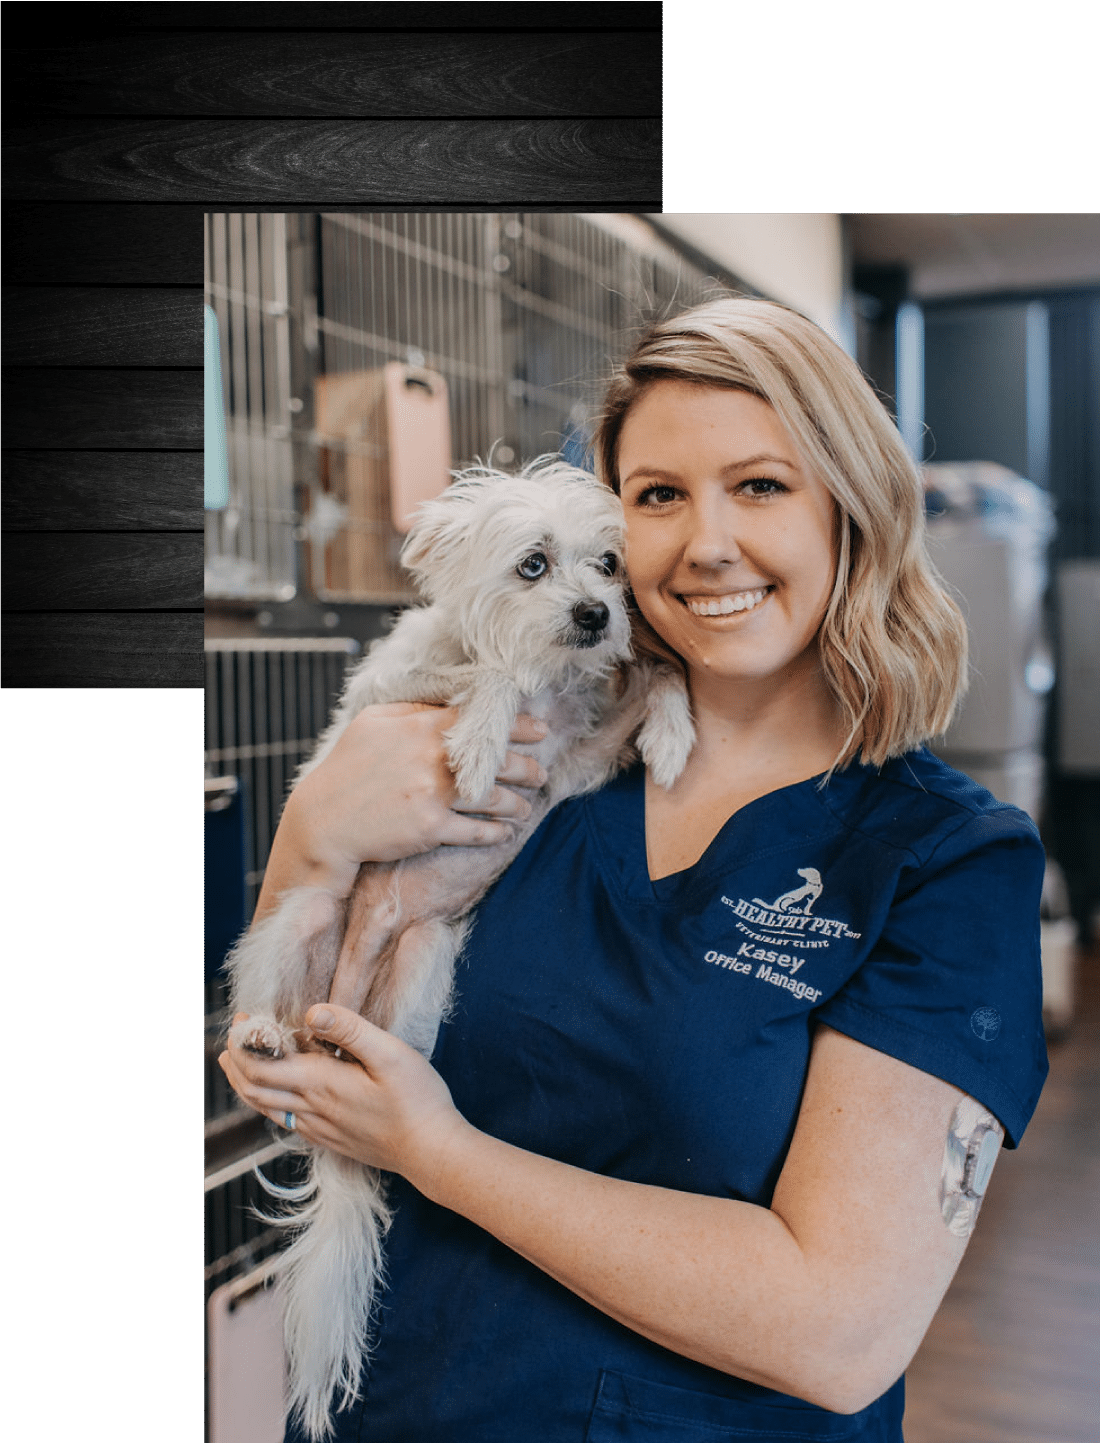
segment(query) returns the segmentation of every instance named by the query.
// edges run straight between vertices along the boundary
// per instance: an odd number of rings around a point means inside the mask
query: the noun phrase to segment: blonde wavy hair
[[[622,426],[633,405],[653,384],[666,379],[745,391],[769,403],[789,433],[806,465],[827,487],[837,506],[838,572],[818,637],[823,673],[842,710],[847,736],[831,770],[844,767],[857,756],[875,767],[944,732],[967,685],[967,633],[962,615],[947,593],[925,550],[922,478],[887,413],[856,365],[821,329],[790,308],[767,301],[729,298],[712,301],[650,326],[611,379],[594,439],[597,469],[604,482],[618,492],[617,451]],[[635,621],[637,650],[677,659],[639,614]]]

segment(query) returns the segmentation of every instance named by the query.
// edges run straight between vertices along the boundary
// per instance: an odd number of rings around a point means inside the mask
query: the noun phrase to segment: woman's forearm
[[[843,1411],[849,1396],[845,1386],[873,1338],[873,1320],[860,1306],[846,1309],[835,1295],[836,1280],[816,1270],[787,1226],[773,1211],[752,1204],[667,1190],[596,1175],[519,1149],[470,1128],[426,1187],[432,1199],[468,1218],[599,1309],[662,1346],[724,1372]]]
[[[253,918],[253,925],[275,908],[281,895],[292,888],[303,886],[319,886],[340,897],[350,895],[360,864],[348,859],[318,855],[293,792],[288,799],[271,848]]]
[[[966,1248],[944,1225],[938,1197],[943,1150],[958,1093],[947,1084],[823,1028],[818,1034],[796,1135],[770,1209],[741,1201],[682,1193],[594,1174],[520,1150],[462,1124],[436,1153],[419,1185],[437,1202],[464,1215],[595,1306],[653,1341],[707,1365],[840,1412],[856,1412],[884,1392],[907,1367]]]

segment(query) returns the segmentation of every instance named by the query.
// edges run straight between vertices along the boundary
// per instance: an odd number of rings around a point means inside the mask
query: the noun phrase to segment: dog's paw
[[[655,782],[666,789],[672,786],[683,771],[695,743],[695,730],[686,689],[680,677],[663,668],[651,687],[648,699],[648,713],[637,739],[638,749]]]
[[[258,1056],[273,1059],[279,1059],[298,1050],[293,1032],[272,1019],[250,1017],[230,1028],[230,1038],[235,1044]]]
[[[305,1053],[311,1052],[329,1055],[341,1060],[354,1061],[352,1055],[328,1039],[318,1037],[308,1028],[303,1026],[294,1030],[292,1035],[297,1051]]]
[[[482,737],[469,735],[468,730],[457,723],[446,736],[448,758],[455,777],[457,791],[464,802],[472,804],[486,797],[491,790],[503,759],[498,757],[495,748],[488,747]]]

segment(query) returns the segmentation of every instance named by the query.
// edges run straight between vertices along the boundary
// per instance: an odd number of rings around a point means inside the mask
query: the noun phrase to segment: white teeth
[[[726,595],[720,598],[696,599],[685,597],[684,601],[692,613],[699,616],[713,616],[730,614],[751,609],[760,603],[768,593],[769,588],[765,587],[754,591],[744,591]]]

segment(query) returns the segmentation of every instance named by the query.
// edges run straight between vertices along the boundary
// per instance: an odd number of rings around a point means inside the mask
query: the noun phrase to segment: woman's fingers
[[[529,799],[510,789],[515,787],[536,790],[547,782],[547,772],[534,757],[516,751],[508,751],[496,779],[497,784],[483,797],[469,803],[456,797],[451,803],[451,810],[456,813],[519,821],[525,821],[532,813]],[[510,740],[515,744],[528,744],[542,739],[546,734],[545,724],[524,714],[518,717]],[[475,833],[460,832],[450,844],[475,845],[504,840],[510,834],[505,830],[494,828],[488,831],[482,829]]]
[[[389,1034],[349,1009],[329,1003],[313,1007],[306,1015],[306,1024],[314,1034],[354,1057],[369,1072],[395,1050],[404,1047]]]
[[[546,723],[525,713],[521,713],[516,717],[510,739],[513,744],[534,744],[544,739],[547,735],[549,730]]]
[[[304,1114],[302,1096],[298,1091],[280,1087],[263,1085],[247,1074],[229,1049],[219,1056],[219,1063],[234,1090],[244,1103],[283,1126],[287,1113],[293,1113],[298,1117]]]
[[[249,1081],[235,1064],[229,1052],[223,1052],[218,1060],[233,1088],[249,1106],[279,1122],[287,1112],[299,1114],[303,1111],[301,1094],[286,1089],[260,1086]]]
[[[451,802],[452,810],[462,813],[474,813],[523,821],[530,815],[531,805],[528,799],[511,790],[514,786],[535,790],[546,784],[547,770],[532,756],[508,750],[496,778],[497,783],[486,796],[470,803],[458,799]],[[545,726],[529,717],[521,716],[510,740],[516,744],[541,739],[535,735],[536,729],[545,736]]]
[[[476,816],[467,817],[452,811],[451,818],[440,825],[438,845],[452,847],[472,847],[493,846],[508,841],[514,836],[514,828],[508,821]]]
[[[230,1040],[218,1060],[227,1078],[243,1102],[283,1128],[288,1112],[294,1115],[295,1129],[312,1141],[319,1141],[320,1108],[331,1093],[331,1066],[348,1067],[349,1061],[340,1062],[329,1055],[308,1052],[291,1054],[279,1059],[260,1057]]]
[[[496,781],[533,788],[538,788],[545,784],[547,777],[546,771],[534,757],[520,753],[509,751],[505,755],[504,763],[497,775]]]
[[[459,800],[452,803],[451,810],[463,814],[474,814],[519,821],[525,821],[531,814],[531,802],[519,793],[502,786],[496,786],[484,797],[469,803]]]

